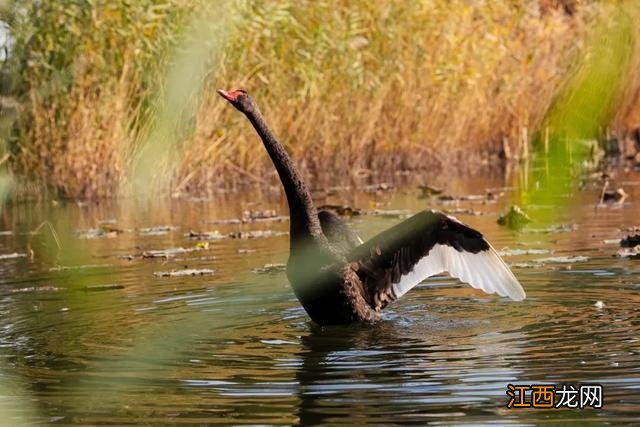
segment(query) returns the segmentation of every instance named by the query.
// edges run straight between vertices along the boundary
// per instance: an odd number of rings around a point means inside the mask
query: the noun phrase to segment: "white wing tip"
[[[526,294],[524,290],[521,285],[517,282],[517,288],[512,289],[507,296],[512,300],[515,301],[522,301],[526,298]]]

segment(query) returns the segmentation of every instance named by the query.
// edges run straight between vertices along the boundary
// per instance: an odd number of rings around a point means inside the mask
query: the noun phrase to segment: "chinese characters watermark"
[[[593,408],[602,408],[603,404],[603,389],[602,385],[596,384],[584,384],[577,387],[571,384],[564,384],[560,387],[553,385],[518,385],[508,384],[506,394],[510,398],[507,404],[507,408],[575,408],[583,409],[588,407]]]

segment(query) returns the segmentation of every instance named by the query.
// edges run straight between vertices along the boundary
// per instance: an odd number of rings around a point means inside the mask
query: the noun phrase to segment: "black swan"
[[[312,320],[321,325],[340,324],[355,322],[372,322],[380,318],[379,311],[428,277],[444,272],[488,293],[495,293],[519,301],[525,299],[525,292],[509,268],[479,232],[465,225],[455,218],[433,210],[426,210],[417,214],[364,242],[336,215],[327,211],[317,211],[309,191],[287,152],[269,128],[253,99],[243,90],[224,91],[218,90],[219,94],[247,117],[260,137],[276,169],[284,188],[290,211],[290,253],[286,272],[295,294]]]

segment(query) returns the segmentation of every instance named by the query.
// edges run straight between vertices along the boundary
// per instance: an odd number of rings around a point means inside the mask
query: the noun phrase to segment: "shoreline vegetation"
[[[1,101],[0,196],[19,186],[41,195],[85,199],[153,191],[175,194],[203,194],[222,188],[278,182],[268,158],[247,122],[217,96],[215,88],[243,88],[250,92],[303,171],[314,183],[336,184],[334,180],[391,172],[418,173],[485,168],[528,159],[560,139],[618,140],[624,152],[640,146],[640,48],[639,6],[633,2],[550,0],[483,1],[433,0],[418,2],[271,2],[267,1],[221,2],[199,0],[83,1],[40,2],[33,0],[6,2],[0,11],[5,40],[0,70]]]

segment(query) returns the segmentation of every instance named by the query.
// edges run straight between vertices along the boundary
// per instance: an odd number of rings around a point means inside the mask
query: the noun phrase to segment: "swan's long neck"
[[[313,203],[311,195],[302,177],[295,167],[291,158],[282,144],[278,141],[273,133],[269,128],[260,112],[256,109],[246,115],[258,133],[277,171],[285,191],[290,211],[290,234],[292,246],[296,240],[316,236],[323,236],[316,208]]]

